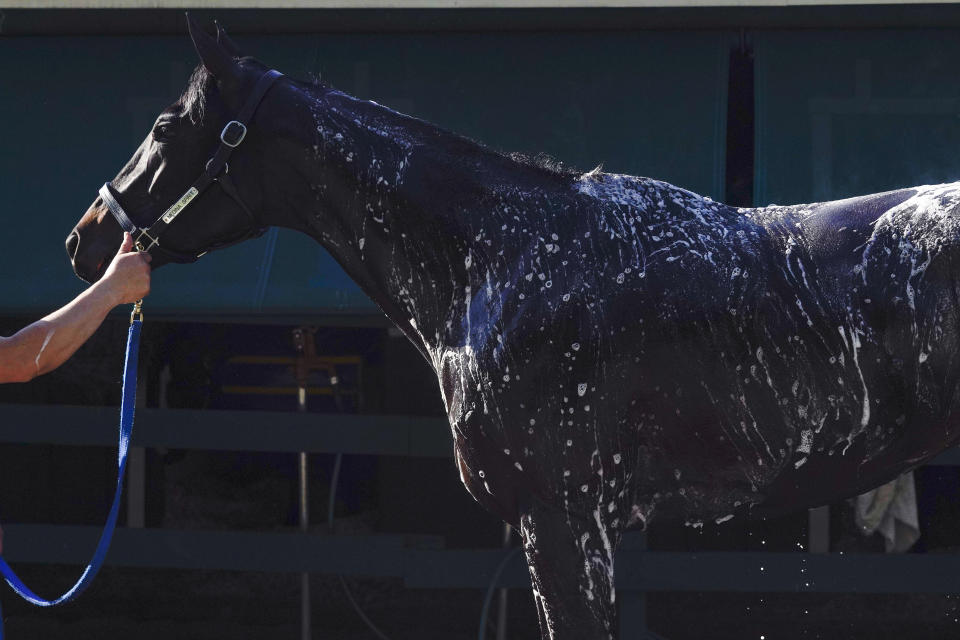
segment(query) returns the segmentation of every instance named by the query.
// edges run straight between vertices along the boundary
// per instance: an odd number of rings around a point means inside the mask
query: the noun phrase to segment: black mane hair
[[[562,178],[575,178],[581,176],[585,172],[578,168],[571,166],[552,156],[544,152],[539,152],[532,156],[519,152],[504,152],[503,155],[520,164],[543,170]]]
[[[493,148],[461,134],[452,134],[472,144],[476,145],[517,164],[543,172],[566,183],[582,175],[584,171],[569,165],[546,153],[540,152],[533,155],[521,152],[509,152]],[[194,125],[202,123],[205,113],[205,97],[213,82],[213,77],[201,63],[195,68],[179,101],[183,114],[187,116]],[[323,87],[336,90],[330,83],[320,81],[319,74],[303,82],[307,89]],[[261,66],[263,65],[251,58],[245,58],[241,60],[255,62]]]

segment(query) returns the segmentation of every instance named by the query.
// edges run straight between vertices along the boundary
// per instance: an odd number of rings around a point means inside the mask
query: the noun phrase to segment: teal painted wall
[[[787,204],[827,200],[918,185],[960,181],[960,109],[960,34],[955,30],[872,30],[868,31],[782,31],[756,35],[757,118],[755,203]]]
[[[247,52],[290,75],[303,78],[313,73],[348,93],[375,100],[503,150],[548,153],[570,165],[589,170],[601,162],[607,171],[656,177],[716,198],[723,199],[727,52],[732,38],[724,32],[599,33],[319,35],[238,38]],[[3,204],[5,247],[0,254],[0,313],[43,313],[64,303],[84,287],[71,273],[62,242],[104,181],[113,177],[148,131],[158,112],[177,97],[197,60],[188,37],[0,38],[0,200]],[[165,267],[157,272],[147,310],[177,316],[256,316],[266,314],[378,314],[378,310],[311,239],[283,230],[203,258],[195,265]]]

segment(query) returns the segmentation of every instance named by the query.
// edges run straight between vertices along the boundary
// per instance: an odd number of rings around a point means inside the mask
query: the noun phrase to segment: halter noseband
[[[137,250],[147,252],[156,251],[164,256],[169,262],[186,263],[194,262],[207,251],[197,254],[181,252],[161,247],[159,241],[160,235],[165,229],[194,199],[205,191],[213,182],[217,182],[228,196],[234,200],[251,220],[251,228],[239,238],[217,243],[211,248],[217,249],[232,245],[262,234],[265,229],[258,224],[253,214],[243,201],[229,173],[228,159],[234,150],[246,137],[247,125],[263,98],[277,79],[283,75],[274,69],[264,73],[258,80],[252,92],[236,117],[225,125],[220,135],[220,144],[213,156],[209,159],[203,172],[179,199],[175,202],[148,228],[144,229],[136,226],[118,201],[115,190],[108,181],[98,190],[101,198],[121,227],[133,237]]]

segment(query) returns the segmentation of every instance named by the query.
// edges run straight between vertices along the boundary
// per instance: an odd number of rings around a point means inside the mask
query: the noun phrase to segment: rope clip
[[[143,317],[142,306],[143,300],[141,299],[135,302],[131,313],[130,320],[131,325],[138,320],[141,322],[143,321]]]

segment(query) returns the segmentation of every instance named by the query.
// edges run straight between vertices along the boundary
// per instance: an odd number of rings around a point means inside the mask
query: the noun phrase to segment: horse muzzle
[[[92,283],[100,279],[109,265],[110,259],[117,250],[122,239],[122,232],[107,211],[101,199],[97,198],[67,237],[65,243],[67,254],[75,274],[85,282]]]

